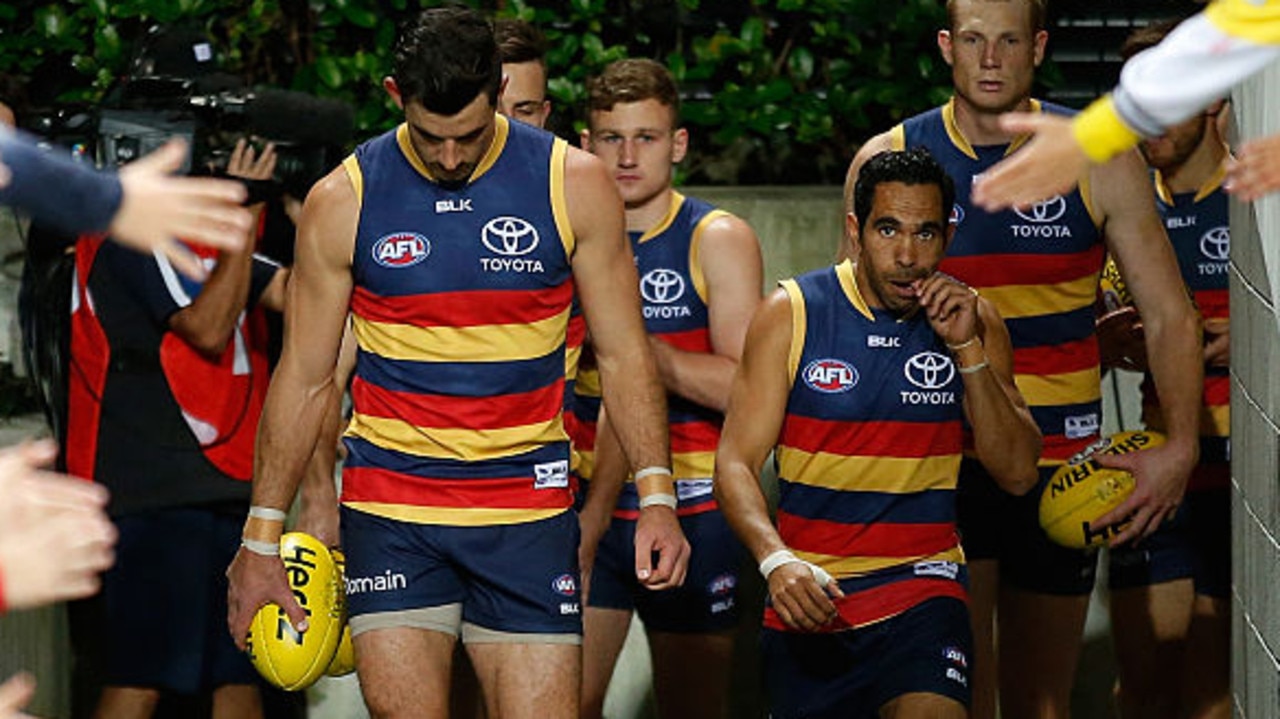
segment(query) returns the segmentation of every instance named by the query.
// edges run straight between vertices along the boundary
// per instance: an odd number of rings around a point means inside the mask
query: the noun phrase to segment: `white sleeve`
[[[1218,98],[1225,97],[1234,85],[1270,64],[1280,53],[1280,45],[1252,41],[1225,31],[1201,13],[1182,23],[1159,44],[1133,57],[1124,65],[1114,99],[1116,112],[1129,127],[1145,136],[1159,135],[1166,128],[1186,119]]]

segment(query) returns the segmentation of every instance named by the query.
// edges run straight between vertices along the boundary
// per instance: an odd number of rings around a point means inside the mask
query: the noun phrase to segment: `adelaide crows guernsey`
[[[672,191],[670,207],[662,219],[647,231],[629,233],[640,280],[642,311],[648,334],[686,352],[711,353],[706,285],[699,258],[702,230],[711,221],[726,214],[703,201]],[[679,503],[677,511],[682,517],[715,509],[711,483],[715,453],[723,420],[721,413],[669,393],[668,415],[673,471]],[[577,442],[588,459],[579,466],[580,475],[589,480],[594,465],[593,448],[600,395],[598,374],[593,369],[580,375],[575,403]],[[639,517],[638,495],[633,483],[625,484],[614,515],[628,520]]]
[[[1229,210],[1228,196],[1222,188],[1226,168],[1224,163],[1198,191],[1172,194],[1159,175],[1155,174],[1157,207],[1176,255],[1181,274],[1203,319],[1207,322],[1227,322],[1229,317],[1228,268],[1230,241]],[[1200,427],[1203,461],[1224,464],[1229,461],[1228,442],[1230,431],[1230,381],[1228,368],[1205,366]],[[1152,377],[1148,373],[1142,385],[1144,423],[1153,430],[1165,431],[1165,424]],[[1225,484],[1230,478],[1226,472],[1220,472],[1212,479],[1205,473],[1198,471],[1192,476],[1191,489],[1205,488],[1204,482]]]
[[[940,269],[979,289],[1005,319],[1013,344],[1015,381],[1044,437],[1041,464],[1059,464],[1089,445],[1100,433],[1100,359],[1094,327],[1094,301],[1106,249],[1088,201],[1088,181],[1067,195],[1056,196],[1025,210],[1005,210],[991,214],[970,204],[972,179],[991,168],[1019,144],[972,147],[955,123],[954,101],[909,119],[893,130],[896,148],[925,147],[942,164],[955,183],[956,203],[951,216],[956,231]],[[1033,100],[1033,110],[1069,114],[1066,109]]]
[[[901,320],[885,310],[869,308],[857,288],[853,266],[849,261],[781,282],[790,297],[794,330],[788,362],[792,385],[776,451],[780,490],[777,524],[782,539],[798,557],[822,567],[838,580],[846,596],[836,602],[840,617],[825,629],[836,630],[865,625],[891,617],[938,595],[965,599],[964,560],[955,523],[955,490],[963,446],[963,383],[949,352],[922,314]],[[765,613],[765,626],[787,630],[771,607]]]
[[[498,115],[494,140],[467,183],[452,187],[434,182],[412,147],[406,125],[363,144],[343,163],[361,201],[353,261],[352,324],[359,348],[352,390],[354,413],[347,434],[342,502],[353,509],[406,521],[450,525],[496,525],[536,521],[569,509],[569,442],[562,423],[566,371],[566,337],[574,290],[569,263],[574,247],[563,191],[566,144],[552,135]]]

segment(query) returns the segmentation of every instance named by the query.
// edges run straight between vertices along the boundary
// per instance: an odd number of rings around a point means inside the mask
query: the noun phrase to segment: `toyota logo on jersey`
[[[657,268],[646,273],[641,280],[640,288],[643,299],[647,302],[655,304],[667,304],[675,302],[683,296],[685,289],[684,279],[675,271],[664,268]]]
[[[812,360],[804,369],[802,376],[804,383],[810,388],[818,392],[826,394],[835,394],[849,391],[858,383],[859,375],[854,366],[842,360],[829,358]]]
[[[503,216],[492,219],[483,226],[481,239],[485,247],[499,255],[509,257],[519,257],[533,252],[539,246],[539,236],[537,230],[530,222],[518,217]]]
[[[387,235],[381,238],[373,245],[372,252],[373,258],[379,265],[389,268],[401,268],[411,266],[419,263],[426,259],[430,252],[431,246],[429,241],[425,236],[410,232],[400,232]]]

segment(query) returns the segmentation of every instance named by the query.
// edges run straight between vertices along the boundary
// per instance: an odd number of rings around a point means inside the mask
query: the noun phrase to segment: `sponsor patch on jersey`
[[[959,571],[959,567],[958,563],[944,560],[922,561],[913,565],[913,572],[915,576],[927,576],[940,577],[953,580],[958,576]]]
[[[802,379],[808,387],[818,392],[826,394],[836,394],[849,391],[856,385],[859,379],[859,373],[853,365],[840,359],[828,358],[812,360],[804,369],[802,373]]]
[[[1065,417],[1064,434],[1067,439],[1081,439],[1096,435],[1099,431],[1099,418],[1097,413]]]
[[[722,596],[731,594],[736,587],[737,582],[737,578],[734,574],[728,573],[724,573],[714,577],[708,584],[707,589],[708,594],[715,596]]]
[[[381,238],[373,245],[372,252],[373,259],[381,266],[389,268],[402,268],[418,264],[427,258],[430,253],[431,247],[430,241],[423,235],[411,232],[399,232],[386,235]]]
[[[535,477],[534,489],[547,489],[568,487],[569,464],[567,460],[558,460],[534,465]]]

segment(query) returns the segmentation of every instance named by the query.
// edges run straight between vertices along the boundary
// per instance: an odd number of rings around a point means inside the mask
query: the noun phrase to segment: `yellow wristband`
[[[1076,116],[1072,123],[1073,137],[1089,160],[1096,164],[1102,164],[1137,145],[1142,137],[1123,122],[1115,108],[1113,97],[1109,94],[1090,105]]]

